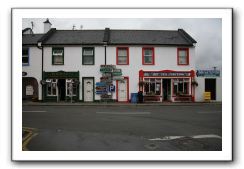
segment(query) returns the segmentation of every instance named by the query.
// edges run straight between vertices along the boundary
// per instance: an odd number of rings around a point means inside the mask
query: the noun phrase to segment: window
[[[22,65],[29,65],[29,49],[27,48],[22,48]]]
[[[127,47],[118,47],[117,50],[117,65],[128,65],[129,63],[129,48]]]
[[[46,80],[47,84],[47,96],[57,96],[57,79],[48,79]]]
[[[147,78],[145,78],[144,81],[145,82],[144,87],[144,93],[146,93],[148,95],[161,95],[161,79]]]
[[[92,47],[85,47],[83,48],[82,59],[82,64],[85,65],[94,65],[94,48]]]
[[[142,48],[142,64],[145,65],[154,65],[154,48]]]
[[[189,88],[188,90],[189,84],[189,79],[174,79],[173,81],[174,91],[173,89],[173,93],[174,97],[176,95],[186,94],[189,94]]]
[[[64,48],[53,48],[52,51],[52,64],[55,65],[64,65]]]
[[[189,65],[189,48],[178,48],[177,51],[177,55],[178,65]]]
[[[74,79],[66,79],[66,96],[76,96],[77,92],[77,85],[78,84],[74,83]]]

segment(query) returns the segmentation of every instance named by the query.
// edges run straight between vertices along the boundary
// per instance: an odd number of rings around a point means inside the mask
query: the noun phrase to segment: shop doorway
[[[65,99],[65,88],[66,90],[65,83],[65,79],[58,79],[58,87],[59,97],[60,101],[64,101]]]
[[[211,92],[211,100],[216,100],[216,79],[207,79],[206,77],[205,82],[205,92]]]
[[[163,88],[162,97],[163,99],[161,100],[166,101],[170,101],[171,95],[171,79],[162,79]]]

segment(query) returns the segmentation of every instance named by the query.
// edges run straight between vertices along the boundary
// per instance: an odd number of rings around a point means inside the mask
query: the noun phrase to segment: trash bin
[[[139,103],[143,103],[144,98],[143,97],[143,93],[144,92],[140,91],[138,93],[138,101]]]
[[[136,93],[131,93],[131,103],[137,103],[138,101],[138,94]]]

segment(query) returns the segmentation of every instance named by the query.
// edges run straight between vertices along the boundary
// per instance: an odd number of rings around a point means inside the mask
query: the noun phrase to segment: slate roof
[[[103,44],[104,32],[104,30],[56,30],[56,32],[54,32],[44,44],[47,45],[70,45],[93,44]]]
[[[45,39],[42,43],[44,45],[103,45],[105,41],[110,45],[165,45],[180,46],[178,45],[187,46],[193,46],[193,44],[197,42],[188,34],[182,29],[174,30],[111,30],[107,28],[104,30],[57,30],[52,28],[49,32],[42,37],[39,34],[40,40]],[[27,43],[29,40],[31,44],[37,41],[38,41],[38,37],[29,37],[24,38],[23,42]]]
[[[45,34],[23,34],[22,37],[22,44],[25,45],[37,45],[37,41]]]

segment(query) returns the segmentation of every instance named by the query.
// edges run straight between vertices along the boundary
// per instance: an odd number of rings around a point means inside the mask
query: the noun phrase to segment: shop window
[[[77,94],[77,84],[75,84],[73,79],[66,79],[66,96],[76,96]]]
[[[129,48],[127,47],[117,47],[117,65],[128,65],[129,63]]]
[[[142,64],[145,65],[154,65],[154,59],[155,61],[154,54],[154,48],[142,48]]]
[[[177,51],[177,55],[178,65],[189,65],[189,48],[178,48]]]
[[[173,82],[173,89],[174,87],[173,94],[174,96],[179,95],[188,95],[189,93],[189,89],[188,91],[189,85],[189,79],[174,79]]]
[[[84,47],[82,53],[82,64],[85,65],[94,65],[94,47]]]
[[[57,79],[48,79],[46,80],[47,86],[47,96],[57,96]]]
[[[22,65],[26,66],[29,65],[29,48],[22,48]]]
[[[144,81],[145,82],[144,85],[144,93],[147,95],[161,95],[161,79],[147,78],[145,78]]]
[[[53,48],[52,51],[52,64],[55,65],[64,65],[64,48]]]

